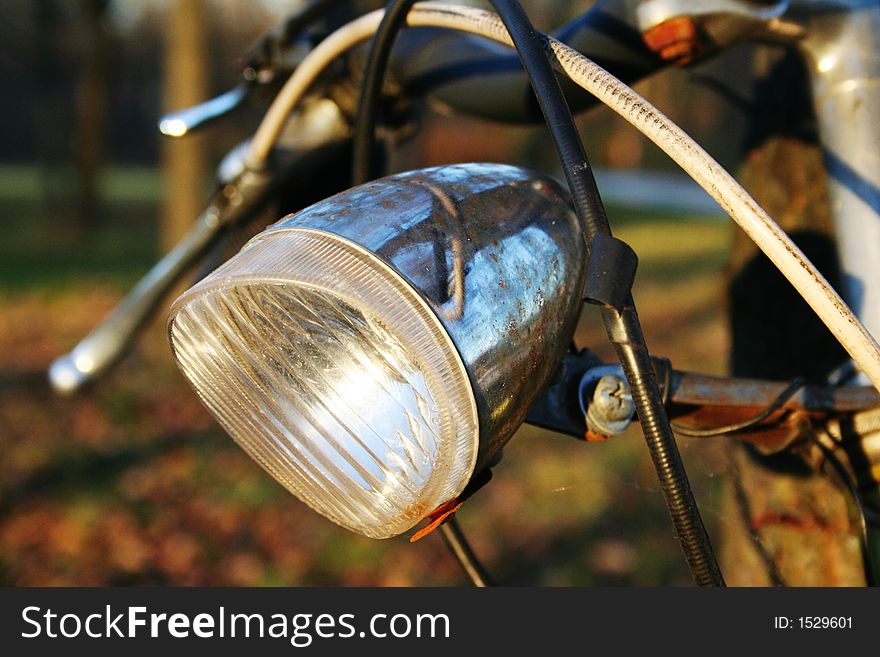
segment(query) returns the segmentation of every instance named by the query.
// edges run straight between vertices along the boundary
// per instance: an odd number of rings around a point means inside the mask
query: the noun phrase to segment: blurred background
[[[223,154],[251,133],[266,105],[258,105],[177,143],[160,137],[155,125],[162,112],[192,105],[231,88],[240,79],[242,54],[302,0],[6,0],[0,28],[0,215],[4,232],[0,244],[0,585],[464,585],[464,577],[435,534],[413,545],[404,536],[381,542],[355,536],[308,510],[259,469],[212,421],[173,364],[164,334],[164,311],[147,327],[133,352],[95,386],[72,399],[58,398],[47,387],[45,368],[96,325],[197,216],[212,188],[213,172]],[[510,443],[491,483],[465,504],[458,517],[477,551],[499,583],[522,585],[687,585],[689,581],[639,429],[603,444],[589,444],[524,426]],[[717,208],[681,177],[663,155],[606,110],[596,109],[578,119],[616,230],[641,256],[636,294],[649,345],[680,368],[724,374],[730,339],[724,315],[724,273],[733,231]],[[671,69],[637,87],[729,167],[736,167],[746,126],[742,111],[704,79],[723,79],[729,88],[746,88],[752,53],[738,48],[699,70],[701,77]],[[516,162],[555,173],[555,156],[543,129],[506,126],[428,111],[418,133],[392,160],[394,170],[471,160]],[[727,458],[718,443],[682,442],[683,454],[705,519],[714,538],[731,523],[718,502]],[[525,2],[539,26],[548,30],[588,7],[590,2]],[[600,322],[587,312],[578,331],[577,342],[611,358]]]

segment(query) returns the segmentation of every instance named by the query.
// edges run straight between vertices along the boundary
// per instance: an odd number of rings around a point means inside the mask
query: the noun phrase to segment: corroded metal
[[[789,381],[771,381],[758,379],[718,377],[688,372],[674,372],[672,380],[671,401],[683,405],[709,405],[748,408],[766,408],[789,385]],[[872,386],[828,386],[806,385],[786,402],[785,407],[801,410],[817,416],[838,413],[848,413],[880,406],[880,395]]]
[[[571,340],[579,312],[584,282],[585,246],[581,227],[561,186],[550,178],[517,167],[495,164],[463,164],[403,173],[350,189],[276,223],[266,231],[305,228],[324,231],[349,239],[379,256],[407,280],[433,308],[455,344],[468,371],[478,409],[481,439],[477,468],[484,466],[520,425],[528,409],[546,385]]]
[[[667,395],[668,414],[688,428],[707,428],[738,423],[751,419],[772,405],[789,386],[791,382],[744,378],[720,377],[680,371],[670,371]],[[805,385],[781,404],[779,409],[754,427],[729,435],[739,440],[750,443],[765,453],[781,451],[799,438],[807,426],[818,427],[841,417],[876,418],[880,409],[880,394],[872,386],[831,386]],[[605,375],[624,376],[620,366],[602,364],[593,353],[586,351],[566,354],[556,381],[548,387],[529,411],[527,422],[580,439],[584,438],[587,427],[585,416],[589,410],[585,406],[589,400],[581,394],[584,379],[595,381]],[[880,439],[865,442],[866,448],[880,464]],[[859,431],[864,435],[880,430],[866,427]],[[589,431],[588,438],[599,439],[600,435]]]

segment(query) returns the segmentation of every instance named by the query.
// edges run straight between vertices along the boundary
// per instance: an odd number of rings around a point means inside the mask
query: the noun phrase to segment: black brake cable
[[[440,532],[445,544],[457,559],[474,586],[479,588],[493,586],[491,578],[474,553],[455,517],[452,517],[439,527]]]
[[[702,586],[724,586],[724,581],[692,492],[663,403],[632,296],[627,292],[625,302],[617,308],[603,305],[603,318],[609,338],[614,346],[630,386],[637,412],[679,542],[695,582]],[[546,36],[536,32],[521,5],[514,0],[490,0],[508,30],[531,84],[560,157],[576,212],[584,228],[587,251],[591,254],[594,239],[600,234],[611,235],[611,231],[592,171],[570,111],[551,63]],[[371,43],[362,84],[354,140],[353,178],[356,185],[372,179],[376,122],[382,82],[396,34],[402,29],[408,11],[416,0],[391,0]]]
[[[826,460],[830,463],[851,497],[856,510],[857,518],[850,514],[850,522],[859,529],[861,557],[867,586],[874,587],[876,582],[868,535],[868,522],[869,512],[861,498],[854,478],[832,449],[825,445],[811,432],[808,437],[820,450]],[[677,434],[698,438],[722,436],[756,427],[769,418],[806,385],[806,380],[800,376],[791,381],[763,411],[749,419],[736,423],[708,428],[691,428],[672,422],[671,426]],[[755,530],[750,524],[750,513],[746,494],[735,458],[731,456],[731,471],[737,503],[745,523],[749,528],[752,539],[766,567],[771,582],[777,586],[787,586],[775,563]],[[672,363],[668,358],[654,357],[655,369],[664,380],[660,387],[666,405],[671,392]]]
[[[877,585],[875,580],[873,562],[871,557],[867,523],[867,513],[858,490],[858,486],[849,472],[831,448],[823,444],[814,434],[809,433],[810,440],[820,449],[825,459],[829,462],[848,491],[853,502],[858,516],[853,523],[858,526],[860,537],[860,546],[866,585],[873,588]],[[851,523],[853,521],[852,514],[850,514]]]
[[[734,452],[735,443],[729,441],[726,446],[730,474],[733,487],[734,498],[742,524],[749,535],[756,551],[764,566],[769,582],[776,587],[787,587],[787,583],[774,558],[761,537],[758,526],[752,521],[752,511],[748,494],[746,489],[738,459],[738,455]]]
[[[403,27],[407,14],[416,0],[407,0],[399,1],[391,0],[387,5],[380,24],[371,40],[360,91],[353,141],[353,158],[352,181],[354,185],[362,184],[378,177],[374,160],[374,144],[382,85],[392,49],[397,35]]]
[[[286,17],[280,29],[276,29],[263,36],[249,51],[244,58],[246,66],[254,71],[258,71],[265,66],[270,65],[275,51],[285,47],[311,25],[329,14],[342,4],[343,0],[311,0]]]

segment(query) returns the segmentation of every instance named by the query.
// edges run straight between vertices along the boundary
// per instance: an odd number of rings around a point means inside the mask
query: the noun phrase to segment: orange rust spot
[[[429,524],[412,535],[409,542],[415,542],[431,533],[440,526],[452,518],[463,503],[467,499],[492,479],[491,469],[487,468],[482,470],[474,476],[459,496],[444,503],[439,506],[427,516]]]
[[[538,370],[539,366],[539,357],[540,353],[536,345],[532,344],[529,348],[529,356],[531,368],[533,370]]]
[[[442,504],[429,515],[430,523],[412,535],[409,542],[414,543],[431,533],[454,516],[456,512],[463,504],[463,500],[459,498],[455,498]]]
[[[700,47],[696,25],[690,17],[682,16],[670,19],[657,25],[643,33],[643,39],[648,47],[663,59],[682,65],[689,63]]]
[[[768,526],[782,526],[805,532],[815,531],[827,534],[834,534],[849,532],[849,525],[841,526],[834,524],[830,524],[826,521],[816,516],[805,518],[800,518],[792,515],[769,512],[752,519],[751,524],[753,529],[758,530]]]
[[[585,433],[585,437],[586,441],[591,442],[602,442],[607,441],[609,437],[592,431],[588,428]]]

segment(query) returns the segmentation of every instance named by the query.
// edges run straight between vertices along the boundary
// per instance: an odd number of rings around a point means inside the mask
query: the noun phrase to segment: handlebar
[[[405,31],[392,58],[392,71],[406,94],[427,96],[453,109],[476,117],[526,124],[542,120],[542,114],[517,56],[508,49],[474,37],[437,29],[424,28]],[[48,374],[54,388],[65,395],[76,391],[105,370],[123,354],[140,327],[186,269],[212,245],[225,226],[251,215],[275,190],[279,178],[269,173],[245,169],[233,183],[224,185],[184,239],[151,270],[107,319],[68,354],[54,361]],[[648,49],[626,2],[615,0],[601,0],[588,12],[556,32],[555,36],[628,83],[657,71],[666,64]],[[245,82],[228,93],[198,106],[167,116],[160,124],[161,132],[178,137],[236,108],[246,97],[250,85]],[[729,389],[722,389],[723,381],[701,379],[670,373],[671,401],[695,405],[685,392],[700,393],[708,387],[715,395],[741,393],[744,385],[740,379]],[[530,413],[529,421],[561,430],[562,425],[550,425],[546,410],[571,411],[571,400],[549,388],[547,405]],[[568,80],[561,82],[573,111],[580,111],[597,102]],[[832,401],[876,404],[876,393],[867,388],[852,400],[841,398]],[[336,122],[328,138],[339,138],[344,132]],[[800,402],[805,409],[816,401],[804,392]],[[787,37],[794,33],[787,24],[778,34]],[[753,382],[757,392],[766,393],[764,382]],[[579,424],[571,421],[579,433],[583,433]],[[301,134],[309,139],[307,128]]]
[[[145,322],[159,302],[178,278],[195,259],[202,254],[213,241],[219,230],[216,212],[212,209],[205,212],[178,245],[155,265],[101,324],[86,337],[69,353],[58,358],[51,364],[48,374],[51,385],[55,391],[64,394],[72,394],[109,367],[122,353],[136,331]]]
[[[254,210],[264,196],[268,183],[267,176],[245,170],[235,184],[223,187],[182,240],[151,269],[107,318],[69,353],[58,358],[51,364],[48,374],[51,385],[59,393],[72,394],[106,370],[122,355],[136,333],[149,318],[157,305],[191,264],[208,250],[224,228]]]
[[[105,320],[67,354],[55,360],[49,368],[49,381],[55,391],[67,395],[75,393],[108,369],[126,353],[137,333],[182,275],[214,245],[226,228],[254,216],[269,200],[281,196],[281,191],[295,193],[297,202],[309,203],[340,190],[332,171],[340,169],[339,162],[347,147],[349,127],[339,107],[327,98],[308,103],[291,118],[285,142],[274,154],[270,167],[257,171],[244,167],[243,160],[245,149],[237,149],[222,163],[218,172],[219,189],[205,210],[181,242],[151,269]]]
[[[392,65],[408,94],[428,93],[432,98],[461,112],[495,120],[524,123],[541,121],[541,114],[517,56],[507,49],[478,38],[438,29],[424,28],[405,31],[395,49]],[[50,384],[61,394],[73,394],[113,365],[124,353],[134,337],[172,286],[215,242],[225,226],[237,220],[264,199],[272,182],[268,172],[245,171],[233,184],[224,185],[182,241],[160,260],[100,325],[67,354],[53,361],[49,371]],[[590,11],[559,29],[555,35],[630,81],[646,76],[665,65],[648,50],[624,9],[626,4],[612,0],[601,0]],[[245,81],[230,91],[200,105],[164,116],[159,126],[161,133],[178,138],[222,116],[242,104],[254,84]],[[329,132],[325,135],[327,120],[317,117],[320,127],[312,129],[300,124],[299,139],[308,141],[309,150],[316,148],[314,133],[316,129],[323,144],[338,139],[345,131],[340,118],[335,116]],[[567,82],[563,83],[573,109],[580,110],[594,104],[596,100]]]
[[[456,110],[488,119],[524,123],[541,121],[541,114],[517,56],[507,48],[480,38],[436,28],[418,28],[404,31],[394,51],[391,68],[407,94],[426,95]],[[116,359],[161,298],[191,262],[204,253],[220,231],[220,223],[210,207],[183,242],[154,268],[110,317],[68,355],[54,362],[49,376],[53,386],[61,392],[73,392],[106,368]],[[629,3],[618,0],[600,0],[592,9],[555,32],[557,37],[630,83],[663,67],[666,63],[649,50],[642,38],[638,20]],[[198,106],[168,116],[161,122],[161,130],[167,134],[182,135],[228,112],[242,102],[252,84],[246,81],[226,94]],[[570,106],[577,112],[597,101],[565,79],[562,87],[578,93],[568,93]],[[310,127],[299,125],[299,140],[309,140]],[[343,132],[334,121],[336,136]]]
[[[410,96],[426,96],[457,111],[476,117],[513,123],[539,123],[543,119],[517,55],[510,49],[474,36],[433,28],[418,28],[404,31],[399,37],[393,53],[389,72]],[[625,82],[630,83],[646,77],[667,65],[646,46],[635,18],[628,4],[619,0],[600,0],[590,10],[553,32],[554,37],[581,52]],[[279,34],[272,33],[249,58],[245,76],[248,81],[220,96],[194,107],[167,115],[159,122],[162,133],[176,138],[238,107],[253,87],[290,71],[298,64],[300,58],[293,56],[271,58],[262,51],[292,46],[287,42],[293,35],[288,24]],[[563,77],[561,83],[572,111],[582,111],[596,104],[596,100]],[[287,23],[300,27],[305,23],[297,13]],[[317,0],[315,7],[334,4],[339,0]],[[254,63],[256,58],[263,62],[260,66]],[[304,12],[307,19],[315,13]]]
[[[544,120],[517,55],[508,48],[462,33],[429,28],[404,30],[399,36],[392,56],[390,72],[411,95],[425,95],[457,111],[476,117],[515,123],[538,123]],[[643,78],[668,65],[647,48],[626,3],[618,0],[600,0],[591,9],[554,32],[553,36],[581,52],[628,84]],[[596,105],[596,100],[565,78],[560,80],[573,113]]]
[[[196,129],[205,125],[227,114],[240,106],[247,96],[249,89],[247,84],[242,83],[221,95],[192,107],[164,115],[159,123],[159,131],[164,135],[172,137],[181,137]]]

